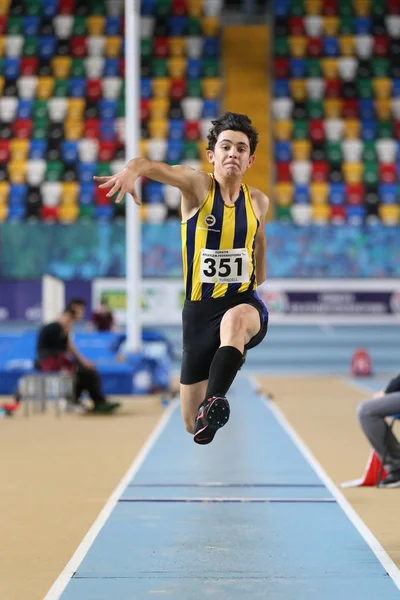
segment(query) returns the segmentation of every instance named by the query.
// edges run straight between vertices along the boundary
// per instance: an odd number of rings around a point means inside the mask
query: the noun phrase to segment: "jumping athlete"
[[[238,371],[244,363],[246,351],[258,345],[266,335],[268,324],[268,311],[256,294],[256,287],[266,279],[266,243],[264,226],[269,200],[263,192],[242,183],[243,175],[253,164],[259,136],[247,115],[227,112],[212,123],[208,138],[207,160],[213,165],[213,175],[184,166],[172,166],[142,158],[132,159],[121,172],[109,177],[95,177],[102,188],[109,188],[108,198],[117,193],[116,202],[121,202],[126,193],[131,193],[136,204],[141,204],[135,188],[135,181],[141,176],[176,187],[181,191],[182,237],[183,268],[186,294],[182,317],[183,325],[183,352],[180,385],[181,406],[183,421],[188,432],[194,435],[194,441],[199,444],[209,444],[217,431],[229,420],[230,408],[226,395]]]

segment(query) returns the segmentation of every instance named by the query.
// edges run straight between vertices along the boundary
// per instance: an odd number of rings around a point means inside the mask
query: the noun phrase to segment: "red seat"
[[[326,161],[312,161],[312,169],[311,178],[313,182],[323,182],[327,181],[329,172],[329,163]]]
[[[47,206],[41,206],[40,208],[40,212],[41,220],[46,221],[52,221],[57,220],[58,216],[58,206],[51,207]]]
[[[345,206],[339,206],[335,205],[331,207],[331,220],[334,221],[345,221],[345,217],[346,213],[345,210]]]
[[[80,58],[84,58],[87,54],[87,38],[84,36],[73,36],[70,41],[70,51],[73,57]]]
[[[8,140],[0,140],[0,164],[5,164],[9,161],[10,157],[10,141]]]
[[[21,76],[28,76],[35,75],[37,72],[39,61],[40,60],[36,57],[22,57],[20,62]]]
[[[187,5],[186,0],[173,0],[172,5],[172,14],[175,16],[185,16],[187,13]]]
[[[376,57],[385,57],[388,55],[389,51],[389,37],[385,35],[380,35],[382,36],[374,36],[373,52]]]
[[[33,124],[31,119],[17,119],[13,124],[13,130],[15,138],[22,138],[26,139],[31,137],[32,126]]]
[[[348,204],[355,205],[362,205],[364,202],[365,191],[364,184],[360,182],[361,183],[347,183],[345,187],[346,191],[346,195]]]
[[[122,78],[126,77],[125,76],[125,59],[123,56],[119,61],[119,76]]]
[[[200,130],[200,122],[198,121],[186,121],[185,124],[185,136],[186,140],[194,141],[198,141],[200,138],[201,133]]]
[[[343,99],[342,110],[342,116],[345,118],[358,118],[359,114],[358,101],[357,99],[352,99],[346,98],[348,99]]]
[[[313,119],[309,121],[309,128],[310,138],[313,143],[318,143],[323,142],[325,138],[324,119]]]
[[[86,93],[87,99],[91,101],[96,102],[100,100],[102,96],[102,84],[100,79],[88,79],[86,82]]]
[[[6,33],[7,23],[7,17],[3,15],[1,16],[0,17],[0,35],[4,35]]]
[[[153,53],[155,57],[160,58],[165,58],[169,56],[169,41],[168,43],[169,38],[167,37],[155,37],[153,43]]]
[[[333,98],[341,98],[341,95],[342,83],[340,79],[328,79],[325,83],[325,93],[326,97]]]
[[[397,173],[396,166],[395,162],[390,164],[380,164],[379,167],[379,172],[380,180],[384,183],[395,183],[397,180]]]
[[[323,5],[323,14],[326,16],[334,16],[338,14],[338,9],[336,0],[324,0]]]
[[[99,119],[93,118],[89,119],[87,119],[84,124],[84,130],[83,137],[94,139],[98,140],[100,136],[100,126]]]
[[[103,189],[98,186],[96,186],[95,199],[95,204],[98,205],[107,205],[111,204],[112,200],[112,198],[107,198],[107,193],[111,190],[107,189]]]
[[[141,120],[142,122],[147,121],[150,115],[150,99],[141,99],[140,102],[140,110]]]
[[[70,15],[74,15],[76,6],[76,0],[59,0],[57,12],[59,13],[57,14]]]
[[[292,181],[291,172],[291,168],[290,170],[291,163],[289,162],[277,162],[276,165],[276,175],[277,181],[282,182],[288,182]]]
[[[308,56],[313,57],[321,57],[323,53],[323,45],[322,38],[320,37],[310,37],[308,41]]]
[[[387,14],[392,15],[399,15],[400,13],[400,0],[388,0],[387,5],[387,11],[386,9]]]
[[[172,100],[181,101],[186,95],[186,80],[182,79],[173,79],[171,82],[170,96]]]
[[[400,120],[396,120],[395,122],[394,120],[394,132],[395,136],[399,141],[400,139]]]
[[[287,58],[275,58],[274,61],[274,68],[275,78],[281,79],[285,79],[289,77],[289,59]]]
[[[116,147],[116,143],[112,141],[101,141],[99,144],[99,149],[98,160],[102,162],[108,162],[114,159]]]
[[[289,19],[289,29],[290,35],[297,35],[301,36],[305,34],[305,30],[303,17],[292,17],[290,18]]]

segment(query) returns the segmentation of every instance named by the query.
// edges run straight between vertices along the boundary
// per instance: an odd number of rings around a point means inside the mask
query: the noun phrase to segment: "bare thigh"
[[[182,417],[185,425],[186,430],[190,433],[194,433],[194,425],[198,409],[205,397],[207,388],[208,380],[204,380],[190,385],[180,384],[180,396]]]

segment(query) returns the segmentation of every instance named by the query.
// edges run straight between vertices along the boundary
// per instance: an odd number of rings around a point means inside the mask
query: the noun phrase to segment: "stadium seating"
[[[400,0],[323,0],[274,0],[274,30],[273,57],[274,77],[272,110],[274,121],[275,198],[277,218],[303,225],[310,223],[379,221],[388,225],[398,225],[400,217],[398,178],[400,163]]]
[[[116,205],[93,185],[92,175],[113,174],[125,164],[125,77],[123,0],[4,0],[0,5],[0,186],[0,222],[7,220],[40,219],[68,224],[80,219],[107,220],[124,217],[123,205]],[[143,0],[141,4],[140,43],[141,76],[140,81],[141,155],[173,164],[183,161],[200,167],[200,152],[204,152],[204,138],[211,119],[219,113],[220,76],[219,67],[220,46],[219,29],[220,0]],[[174,193],[144,180],[142,216],[146,219],[155,222],[179,215],[179,204]]]

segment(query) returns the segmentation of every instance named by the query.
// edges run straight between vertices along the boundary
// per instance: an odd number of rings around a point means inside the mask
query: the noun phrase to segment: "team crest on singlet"
[[[207,227],[211,227],[215,225],[216,221],[215,215],[209,214],[204,217],[204,222]]]

